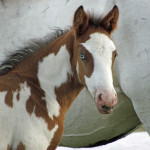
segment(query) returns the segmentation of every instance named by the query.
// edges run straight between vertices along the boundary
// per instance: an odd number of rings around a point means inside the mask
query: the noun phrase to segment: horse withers
[[[82,88],[86,87],[94,98],[96,106],[101,113],[111,113],[117,101],[117,96],[113,86],[113,65],[116,54],[116,49],[114,44],[110,37],[111,33],[116,29],[119,13],[117,6],[116,6],[104,17],[99,18],[86,13],[81,5],[76,11],[74,15],[73,24],[72,28],[66,31],[57,31],[57,33],[62,32],[49,39],[49,42],[45,44],[35,43],[9,56],[0,66],[0,136],[0,149],[9,150],[55,150],[60,141],[63,133],[64,120],[65,114],[74,100],[82,89]]]

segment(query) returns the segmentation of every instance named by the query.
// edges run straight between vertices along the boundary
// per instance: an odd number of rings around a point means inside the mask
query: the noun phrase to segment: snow
[[[55,150],[149,150],[150,148],[150,138],[147,132],[136,132],[134,133],[133,133],[127,136],[112,143],[110,143],[106,145],[90,148],[69,148],[63,147],[59,147]]]

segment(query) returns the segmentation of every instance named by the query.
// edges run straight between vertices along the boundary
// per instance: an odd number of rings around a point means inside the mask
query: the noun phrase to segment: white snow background
[[[73,148],[63,147],[59,147],[55,150],[150,150],[150,138],[147,132],[137,132],[133,133],[123,138],[111,143],[104,145],[96,147],[90,148]]]

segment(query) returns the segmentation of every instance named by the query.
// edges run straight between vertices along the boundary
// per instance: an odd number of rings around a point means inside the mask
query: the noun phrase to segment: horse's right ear
[[[83,8],[83,6],[80,6],[76,11],[74,15],[73,26],[74,31],[76,35],[77,36],[81,35],[86,29],[88,25],[88,20],[89,20],[88,16],[85,12]]]

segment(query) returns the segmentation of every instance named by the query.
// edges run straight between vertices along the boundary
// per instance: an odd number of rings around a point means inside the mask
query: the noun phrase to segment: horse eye
[[[82,60],[86,60],[86,58],[85,54],[81,53],[80,52],[80,57]]]

